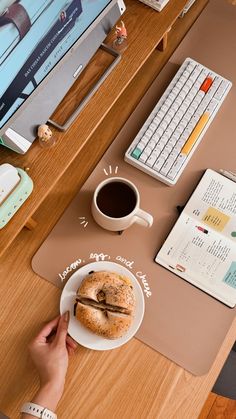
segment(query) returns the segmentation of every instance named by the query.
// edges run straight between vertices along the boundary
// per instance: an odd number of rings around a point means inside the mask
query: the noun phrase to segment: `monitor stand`
[[[49,123],[58,129],[62,131],[66,131],[70,126],[95,92],[97,91],[100,86],[106,78],[118,63],[120,61],[121,57],[120,53],[108,46],[102,43],[98,50],[102,50],[109,54],[109,60],[113,58],[112,62],[107,65],[106,63],[106,69],[97,81],[92,87],[90,91],[83,97],[79,104],[63,124],[57,122],[51,119],[48,120],[48,124]],[[34,127],[34,132],[31,133],[30,128],[28,135],[24,136],[20,134],[19,129],[19,124],[17,120],[12,126],[8,128],[2,136],[0,136],[0,144],[5,146],[11,149],[20,154],[25,154],[31,146],[35,139],[37,135],[36,129]],[[84,70],[78,78],[78,84],[82,77],[86,75],[88,68],[91,62],[91,68],[94,64],[96,69],[96,52],[95,55],[91,58],[89,63],[86,66]],[[59,105],[57,109],[60,107],[61,109],[61,104],[66,103],[66,105],[63,109],[63,112],[66,116],[68,107],[69,97],[69,91]],[[79,72],[83,69],[79,67],[74,75],[74,79],[77,77]],[[77,87],[76,86],[76,81],[73,86]],[[88,84],[88,81],[85,83]],[[27,129],[29,128],[27,125]]]
[[[119,62],[121,58],[121,54],[114,49],[103,43],[102,43],[99,49],[106,52],[111,55],[115,59],[109,65],[100,77],[80,102],[79,104],[63,124],[61,124],[52,119],[48,119],[48,123],[61,131],[66,131],[72,124],[82,110],[90,99],[93,96],[100,86],[111,72],[114,68]],[[82,69],[83,68],[79,68],[74,76],[75,78]],[[85,70],[88,68],[86,66]]]

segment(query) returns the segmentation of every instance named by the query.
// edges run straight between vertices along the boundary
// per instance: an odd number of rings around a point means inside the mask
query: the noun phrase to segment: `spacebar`
[[[209,119],[210,115],[208,112],[207,112],[202,115],[194,129],[190,135],[188,139],[184,145],[181,150],[181,154],[183,154],[188,155],[192,148],[196,142],[201,132],[205,126]]]

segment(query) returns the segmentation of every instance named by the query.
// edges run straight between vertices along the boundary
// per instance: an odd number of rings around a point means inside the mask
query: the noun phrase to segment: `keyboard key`
[[[146,145],[145,142],[141,141],[140,141],[137,146],[136,151],[137,149],[137,153],[141,152],[140,153],[139,155],[142,154],[141,153],[144,149]],[[136,158],[135,155],[134,158]],[[138,155],[138,159],[139,157]]]
[[[211,77],[207,77],[202,84],[200,88],[200,90],[206,93],[207,93],[207,92],[211,86],[213,82],[213,79]]]
[[[153,139],[157,144],[158,142],[159,141],[161,137],[160,133],[156,132],[155,132],[152,138],[153,138]]]
[[[149,132],[150,130],[153,134],[155,130],[156,130],[157,126],[158,125],[152,122],[150,126],[149,127]]]
[[[142,161],[140,162],[145,163],[148,158],[148,155],[146,153],[142,153],[139,159],[139,161]]]
[[[145,153],[148,157],[150,155],[153,149],[153,148],[149,146],[149,143],[147,147],[146,145],[145,152]]]
[[[162,175],[166,176],[174,162],[175,159],[172,156],[172,160],[170,157],[168,160],[166,160],[161,169],[160,172]]]
[[[157,158],[157,154],[153,153],[147,160],[146,162],[147,166],[152,167],[154,164]]]
[[[145,134],[146,137],[150,139],[151,138],[153,133],[152,132],[149,128],[148,129]]]
[[[210,91],[211,90],[213,92],[213,96],[214,94],[218,88],[221,82],[221,78],[217,76],[214,78]]]
[[[125,155],[125,160],[159,180],[169,185],[174,185],[191,157],[193,151],[200,142],[205,131],[214,117],[231,87],[232,83],[202,65],[191,59],[186,59],[165,91],[131,145]]]
[[[216,92],[215,97],[214,95],[215,99],[220,100],[221,100],[221,99],[227,88],[227,81],[222,81]]]
[[[209,115],[210,114],[206,113],[204,114],[203,114],[198,123],[194,129],[191,135],[188,139],[181,151],[181,153],[187,155],[191,150],[195,143],[198,139],[199,135],[207,123],[209,119]]]
[[[159,156],[155,163],[153,167],[153,169],[159,172],[161,168],[165,161],[165,160],[164,156]]]
[[[142,138],[142,143],[146,146],[148,144],[149,140],[149,138],[148,138],[144,135]]]
[[[217,106],[219,102],[215,99],[212,99],[207,108],[206,107],[206,112],[209,112],[207,113],[212,114]]]
[[[182,166],[186,159],[186,155],[180,154],[173,164],[167,176],[169,179],[174,180],[179,171],[179,170]]]
[[[132,155],[132,157],[136,158],[134,159],[139,159],[140,156],[142,152],[143,151],[139,148],[135,148],[137,149],[134,149],[131,155]]]
[[[160,154],[162,150],[162,148],[158,146],[157,145],[153,151],[153,154],[154,152],[156,156],[159,157]]]

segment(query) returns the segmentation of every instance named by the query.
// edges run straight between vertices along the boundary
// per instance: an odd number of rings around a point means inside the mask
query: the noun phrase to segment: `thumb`
[[[56,344],[66,345],[66,340],[68,328],[69,322],[69,311],[66,311],[61,317],[59,321],[55,339]]]

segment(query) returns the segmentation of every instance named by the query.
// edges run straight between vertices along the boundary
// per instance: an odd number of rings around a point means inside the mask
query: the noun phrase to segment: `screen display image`
[[[29,0],[12,1],[8,0],[8,3],[17,4],[22,7],[30,26],[25,34],[21,37],[19,29],[12,23],[8,21],[4,22],[4,13],[0,18],[0,129],[49,73],[81,36],[92,23],[102,12],[112,0],[39,0],[35,1]]]

